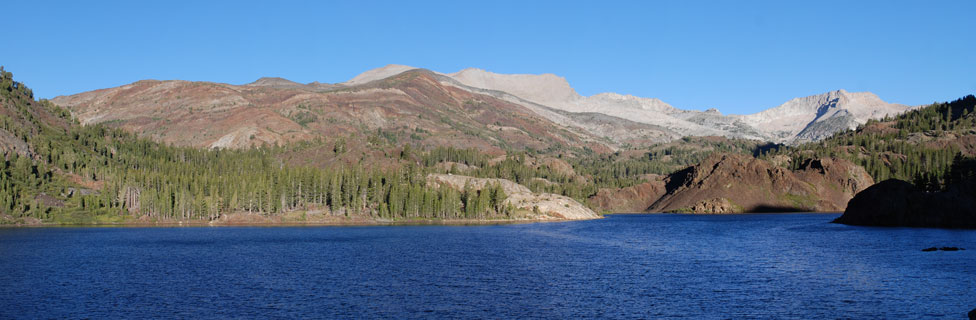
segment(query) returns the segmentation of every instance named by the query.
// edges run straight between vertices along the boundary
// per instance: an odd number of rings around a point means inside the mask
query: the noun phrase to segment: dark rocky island
[[[917,227],[976,229],[976,180],[970,179],[951,185],[945,191],[926,192],[905,181],[894,179],[889,179],[876,184],[857,194],[849,203],[843,215],[832,222],[836,223],[867,226]]]

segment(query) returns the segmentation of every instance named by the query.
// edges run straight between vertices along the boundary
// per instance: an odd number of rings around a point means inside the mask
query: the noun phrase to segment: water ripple
[[[487,318],[959,318],[976,305],[976,231],[851,227],[826,223],[837,215],[788,214],[782,215],[699,216],[665,215],[612,216],[598,221],[487,226],[264,228],[75,228],[0,229],[0,318]],[[958,252],[920,252],[930,246],[955,246],[972,249]]]

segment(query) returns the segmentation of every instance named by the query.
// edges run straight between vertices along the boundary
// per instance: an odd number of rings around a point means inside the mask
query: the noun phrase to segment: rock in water
[[[976,228],[976,183],[971,180],[951,186],[947,191],[925,193],[906,181],[890,179],[869,187],[851,199],[844,214],[832,222],[851,225],[951,228]]]
[[[931,247],[923,249],[920,251],[927,252],[932,252],[941,250],[942,251],[956,251],[965,250],[965,248],[953,247],[944,247],[938,248],[940,247]]]

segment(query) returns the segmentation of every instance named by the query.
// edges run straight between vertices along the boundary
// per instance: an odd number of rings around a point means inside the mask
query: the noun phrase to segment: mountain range
[[[703,111],[678,109],[659,99],[609,93],[584,96],[577,93],[564,78],[551,74],[499,74],[472,68],[449,74],[400,65],[389,66],[367,71],[345,82],[333,84],[315,82],[303,84],[280,78],[265,78],[243,85],[203,82],[145,80],[122,86],[53,98],[52,102],[68,108],[84,123],[104,123],[125,128],[147,137],[174,144],[204,147],[238,148],[266,144],[277,144],[321,138],[349,137],[348,141],[366,141],[373,136],[431,146],[475,147],[499,153],[509,149],[560,150],[566,148],[612,151],[628,145],[640,145],[665,142],[688,136],[719,136],[792,144],[819,140],[841,130],[854,128],[870,119],[903,113],[911,107],[888,103],[871,93],[840,90],[790,100],[779,106],[750,115],[725,115],[714,109]]]
[[[836,133],[818,142],[785,147],[767,141],[687,136],[665,143],[633,147],[627,145],[671,138],[660,134],[668,129],[636,116],[626,119],[609,114],[627,106],[595,108],[593,112],[573,108],[622,97],[634,102],[649,118],[680,122],[678,115],[697,113],[699,119],[737,123],[757,133],[793,130],[793,142],[832,132],[834,124],[858,123],[858,117],[873,117],[883,110],[864,106],[878,103],[873,95],[838,92],[792,100],[782,106],[752,115],[724,116],[716,111],[683,111],[656,100],[608,94],[583,97],[570,90],[558,91],[558,76],[499,75],[471,69],[449,75],[401,66],[369,71],[343,84],[297,83],[279,78],[263,78],[244,86],[205,82],[143,80],[129,85],[37,102],[29,89],[0,68],[0,149],[8,159],[1,168],[0,223],[32,223],[51,219],[67,221],[146,219],[215,221],[244,212],[268,218],[287,213],[327,212],[329,217],[359,215],[364,219],[419,218],[569,219],[598,217],[590,208],[608,212],[674,212],[723,213],[777,211],[838,211],[868,185],[891,178],[912,182],[923,192],[939,191],[963,178],[976,176],[969,161],[974,151],[974,97],[918,108],[883,121],[869,121],[855,130]],[[789,124],[808,118],[814,119],[802,129]],[[250,149],[246,147],[272,144],[284,147]],[[815,113],[803,112],[812,105],[818,106]]]

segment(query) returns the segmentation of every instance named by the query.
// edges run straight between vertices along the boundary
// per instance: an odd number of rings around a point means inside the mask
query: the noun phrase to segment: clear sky
[[[976,1],[660,1],[615,2],[611,1],[314,1],[304,2],[256,1],[139,1],[55,2],[32,0],[7,2],[2,5],[3,36],[0,45],[0,64],[44,98],[125,84],[143,79],[199,80],[243,84],[264,76],[278,76],[301,82],[342,82],[366,70],[390,64],[404,64],[444,72],[476,67],[499,73],[553,73],[564,77],[583,95],[612,92],[659,98],[679,108],[702,110],[713,106],[726,113],[750,113],[781,104],[789,99],[839,89],[874,92],[887,101],[914,105],[954,99],[976,91]]]

